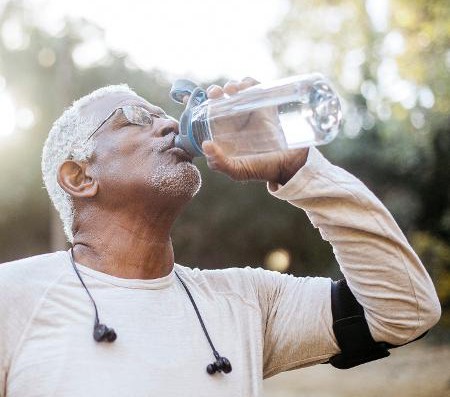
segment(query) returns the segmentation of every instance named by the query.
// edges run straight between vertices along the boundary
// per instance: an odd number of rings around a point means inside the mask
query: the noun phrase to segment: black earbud
[[[191,302],[201,326],[216,359],[214,363],[208,365],[206,369],[211,376],[217,372],[222,372],[226,374],[230,373],[232,370],[231,362],[225,357],[220,356],[214,346],[195,302],[188,288],[176,271],[175,273],[176,277],[178,278],[185,290]],[[77,276],[94,306],[95,314],[95,322],[93,334],[94,340],[98,342],[113,342],[117,339],[117,335],[114,329],[108,327],[104,324],[100,323],[96,304],[92,296],[84,282],[76,266],[72,247],[70,254],[70,257],[73,268]]]
[[[221,357],[219,356],[217,360],[213,363],[207,366],[207,370],[208,374],[212,375],[216,373],[217,372],[223,372],[226,374],[230,373],[232,371],[232,367],[230,361],[225,357]]]
[[[97,307],[95,302],[92,296],[82,278],[76,266],[72,247],[70,257],[73,268],[77,276],[85,290],[91,301],[94,307],[95,313],[95,319],[93,335],[95,341],[100,342],[106,341],[107,342],[113,342],[117,339],[117,335],[114,329],[110,328],[105,325],[100,323]]]
[[[175,274],[181,283],[185,290],[189,298],[196,313],[201,326],[213,352],[213,354],[216,359],[214,363],[208,365],[206,369],[208,374],[212,375],[218,372],[224,372],[226,375],[232,371],[232,367],[230,361],[225,357],[220,356],[220,355],[215,348],[205,326],[197,306],[188,288],[176,271]]]
[[[104,341],[109,342],[113,342],[117,339],[117,335],[113,328],[110,328],[103,324],[98,324],[94,325],[94,330],[93,334],[94,338],[97,342],[102,342]]]

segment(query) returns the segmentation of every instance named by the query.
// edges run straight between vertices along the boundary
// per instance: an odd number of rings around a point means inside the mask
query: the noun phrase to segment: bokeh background
[[[330,160],[352,172],[369,186],[392,212],[425,264],[435,283],[443,308],[442,320],[423,343],[402,349],[393,358],[345,373],[323,366],[282,375],[266,382],[268,396],[349,396],[353,395],[450,396],[450,208],[449,203],[450,191],[450,6],[447,0],[229,0],[221,2],[202,0],[126,1],[0,0],[0,262],[66,248],[61,226],[49,203],[40,175],[41,148],[52,123],[72,101],[103,85],[126,82],[141,95],[178,117],[183,109],[169,100],[168,91],[174,78],[190,78],[205,86],[251,75],[262,81],[315,71],[321,72],[330,78],[343,99],[345,118],[344,130],[333,143],[321,149]],[[311,226],[303,213],[271,198],[262,183],[236,183],[207,169],[203,159],[195,161],[203,174],[203,189],[174,227],[173,237],[177,263],[212,268],[253,265],[300,275],[340,276],[330,247]]]

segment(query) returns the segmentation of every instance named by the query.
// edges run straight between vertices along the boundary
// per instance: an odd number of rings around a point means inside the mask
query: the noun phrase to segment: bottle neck
[[[201,147],[204,141],[212,139],[208,118],[209,108],[206,103],[198,106],[194,109],[192,115],[190,125],[190,137],[194,144],[201,153],[202,151]]]
[[[179,133],[175,139],[175,145],[188,153],[193,157],[198,157],[203,155],[202,146],[203,141],[212,139],[207,118],[208,114],[208,106],[201,104],[186,109],[183,113],[180,119],[180,124]]]

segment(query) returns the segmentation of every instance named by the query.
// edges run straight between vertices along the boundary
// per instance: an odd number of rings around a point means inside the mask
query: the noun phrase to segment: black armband
[[[390,355],[389,349],[399,347],[385,342],[375,342],[370,332],[364,313],[363,307],[359,304],[348,286],[345,278],[335,282],[333,281],[331,287],[331,303],[333,322],[333,329],[338,345],[342,352],[330,358],[329,363],[335,367],[341,369],[347,369],[355,366],[386,357]],[[425,336],[428,331],[426,332],[407,344],[417,340]]]
[[[390,356],[388,349],[391,345],[381,342],[375,342],[370,332],[364,313],[363,307],[359,304],[348,286],[345,278],[335,282],[333,281],[331,287],[331,304],[333,320],[333,329],[338,345],[342,352],[330,358],[329,363],[335,367],[341,369],[347,369],[365,363]]]

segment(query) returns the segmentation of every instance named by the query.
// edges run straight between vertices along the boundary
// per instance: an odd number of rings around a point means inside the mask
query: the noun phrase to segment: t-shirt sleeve
[[[265,378],[272,376],[280,372],[324,362],[339,352],[332,328],[331,299],[331,279],[316,277],[307,277],[301,278],[262,269],[252,269],[252,280],[261,311],[263,327],[263,374]]]
[[[271,193],[276,197],[304,210],[312,223],[319,231],[322,237],[331,244],[337,261],[350,289],[358,301],[363,307],[370,331],[375,341],[382,341],[397,345],[405,344],[417,338],[434,325],[440,317],[440,305],[433,284],[429,275],[390,213],[368,188],[353,175],[327,161],[316,148],[310,148],[307,162],[285,186],[269,186]]]

